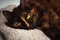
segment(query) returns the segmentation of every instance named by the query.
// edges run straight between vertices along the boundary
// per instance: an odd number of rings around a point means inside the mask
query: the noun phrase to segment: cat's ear
[[[11,16],[11,14],[12,12],[5,10],[1,12],[3,13],[3,15],[7,18],[5,19],[9,19]]]

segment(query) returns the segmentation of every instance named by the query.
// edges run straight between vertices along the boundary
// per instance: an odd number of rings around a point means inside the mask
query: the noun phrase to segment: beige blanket
[[[15,29],[11,28],[4,24],[4,22],[6,22],[7,21],[2,12],[3,10],[7,10],[12,11],[14,7],[15,6],[12,5],[8,6],[4,8],[3,7],[0,11],[0,30],[5,36],[6,40],[50,40],[50,38],[45,35],[42,31],[37,29],[31,30],[27,30],[19,29]]]

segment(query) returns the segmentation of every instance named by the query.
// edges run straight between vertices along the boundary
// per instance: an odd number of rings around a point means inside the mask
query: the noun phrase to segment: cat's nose
[[[21,16],[22,21],[26,24],[27,27],[29,27],[29,24],[23,16]]]

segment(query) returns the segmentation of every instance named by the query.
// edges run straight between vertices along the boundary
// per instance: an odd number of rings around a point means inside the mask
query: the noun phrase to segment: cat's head
[[[8,23],[11,23],[9,24],[10,25],[10,24],[14,26],[16,26],[17,25],[20,26],[21,23],[22,23],[24,26],[28,28],[35,28],[37,26],[41,25],[42,22],[41,17],[42,17],[44,10],[40,7],[40,3],[38,1],[35,1],[33,0],[33,2],[29,1],[29,0],[26,1],[26,2],[24,0],[21,0],[21,2],[23,1],[23,3],[22,2],[19,8],[17,7],[17,10],[16,9],[14,9],[15,11],[11,12],[6,10],[5,11],[3,11],[3,14],[5,15],[8,21]],[[19,10],[18,12],[17,10]],[[25,3],[23,4],[23,3]],[[28,6],[28,5],[30,5]],[[24,6],[24,8],[23,7]],[[22,22],[20,23],[20,22]],[[25,5],[24,5],[25,4]],[[23,6],[22,6],[23,5]],[[20,8],[20,9],[19,9]],[[14,24],[14,25],[13,24]],[[19,24],[19,25],[18,25]]]
[[[40,20],[42,16],[40,15],[43,15],[43,11],[44,12],[39,6],[33,5],[35,6],[28,7],[22,10],[23,9],[19,9],[23,12],[17,13],[19,12],[15,13],[13,12],[15,11],[12,12],[5,10],[3,12],[4,15],[8,21],[8,23],[7,21],[8,25],[13,27],[20,28],[20,26],[24,26],[25,28],[32,29],[41,24],[42,21]],[[28,10],[27,11],[27,9],[28,9]]]

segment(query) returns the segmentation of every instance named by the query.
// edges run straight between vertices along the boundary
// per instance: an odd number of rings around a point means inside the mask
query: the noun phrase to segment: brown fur
[[[30,1],[28,0],[29,1],[21,0],[21,5],[18,6],[17,8],[14,8],[13,12],[9,12],[9,13],[13,13],[8,15],[13,15],[11,17],[8,18],[8,22],[7,23],[7,25],[15,28],[14,26],[11,25],[16,22],[21,22],[22,23],[22,25],[19,25],[19,27],[16,27],[16,28],[20,28],[21,29],[22,28],[22,29],[39,29],[39,30],[42,30],[47,36],[50,37],[52,40],[60,40],[60,15],[59,14],[60,12],[58,12],[59,10],[58,7],[54,5],[54,4],[56,1],[53,0],[53,1],[52,0],[31,0]],[[26,24],[22,20],[20,16],[23,16],[29,24],[29,27],[26,26]],[[27,15],[32,15],[31,17],[33,17],[32,18],[28,20],[26,19]],[[3,11],[4,14],[6,11]],[[55,8],[57,8],[57,10]],[[16,20],[14,21],[14,20]],[[10,24],[12,24],[10,25]],[[54,7],[54,8],[53,7]],[[7,12],[8,13],[8,12]],[[14,16],[13,16],[14,15]],[[12,20],[12,21],[11,21]],[[23,26],[22,26],[23,25]]]

